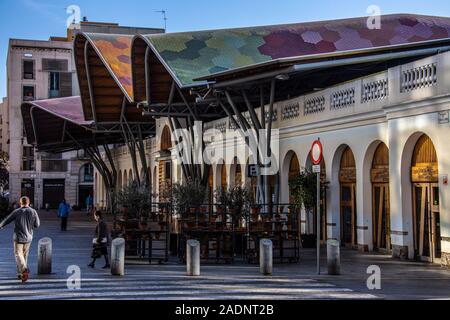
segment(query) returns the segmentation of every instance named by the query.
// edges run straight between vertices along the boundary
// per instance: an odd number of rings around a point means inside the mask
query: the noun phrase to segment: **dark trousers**
[[[61,220],[61,231],[67,231],[67,227],[68,217],[62,217]]]

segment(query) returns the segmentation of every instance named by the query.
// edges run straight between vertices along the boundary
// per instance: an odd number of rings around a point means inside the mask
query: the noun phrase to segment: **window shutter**
[[[72,73],[65,72],[61,72],[63,73],[60,73],[60,97],[68,97],[72,96]]]
[[[68,60],[54,59],[42,59],[42,71],[47,72],[53,71],[56,72],[67,72],[68,70]]]

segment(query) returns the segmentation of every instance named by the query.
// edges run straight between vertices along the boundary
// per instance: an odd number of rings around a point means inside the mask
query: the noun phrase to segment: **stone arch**
[[[404,209],[403,213],[403,217],[412,224],[412,240],[411,250],[413,249],[415,257],[432,262],[441,259],[441,228],[439,223],[440,219],[441,206],[439,183],[439,161],[436,147],[431,137],[422,132],[417,132],[410,137],[405,146],[404,153],[402,157],[402,187],[413,197],[408,200],[404,189],[402,195],[402,201]],[[405,217],[405,207],[411,213],[409,217]],[[409,157],[409,166],[407,163]],[[406,165],[407,170],[403,167]]]
[[[372,251],[376,246],[374,240],[374,227],[377,231],[377,224],[374,224],[374,208],[379,206],[377,205],[375,207],[373,199],[375,196],[374,192],[383,192],[381,200],[386,197],[386,202],[389,198],[389,167],[388,165],[389,159],[387,159],[387,166],[385,171],[381,170],[382,153],[388,156],[388,148],[384,142],[380,140],[376,140],[371,142],[365,150],[364,155],[357,166],[358,185],[357,186],[357,237],[360,250],[365,251]],[[383,178],[379,175],[372,179],[372,174],[377,172],[385,174]],[[385,183],[381,184],[382,178]],[[381,190],[377,190],[380,186]],[[375,184],[377,189],[375,191]],[[387,177],[387,181],[384,181]]]
[[[281,202],[286,203],[290,203],[290,188],[289,183],[295,173],[296,172],[291,172],[293,169],[298,168],[298,173],[300,173],[300,164],[297,153],[291,150],[286,154],[282,163],[281,172]]]
[[[227,173],[227,171],[226,164],[224,163],[220,165],[220,171],[218,171],[219,173],[220,178],[219,181],[219,187],[220,187],[224,190],[226,190],[228,186]]]

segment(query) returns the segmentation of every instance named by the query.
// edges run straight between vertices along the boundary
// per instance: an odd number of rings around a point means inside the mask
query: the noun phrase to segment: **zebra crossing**
[[[75,290],[68,289],[67,279],[56,277],[45,279],[31,279],[26,285],[20,284],[16,281],[0,278],[0,300],[47,300],[85,299],[168,300],[238,300],[242,299],[265,300],[323,299],[375,299],[373,295],[359,293],[327,283],[323,283],[312,279],[305,279],[286,276],[275,276],[268,278],[264,278],[257,276],[237,276],[227,272],[213,275],[213,268],[207,271],[206,275],[196,278],[189,278],[183,275],[183,269],[178,266],[158,267],[151,271],[145,270],[152,267],[146,266],[129,268],[125,277],[121,278],[112,277],[107,274],[88,274],[81,277],[80,288]]]

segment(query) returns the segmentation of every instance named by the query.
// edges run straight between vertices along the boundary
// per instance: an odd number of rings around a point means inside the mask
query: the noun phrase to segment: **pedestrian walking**
[[[88,266],[95,269],[95,261],[103,256],[105,260],[105,265],[102,269],[106,269],[110,268],[110,266],[107,247],[110,239],[108,227],[106,221],[104,221],[102,212],[96,210],[94,214],[94,219],[96,220],[97,224],[95,231],[95,236],[93,240],[93,248],[91,257],[92,259],[91,263]]]
[[[28,260],[29,252],[33,238],[33,230],[40,227],[40,220],[36,211],[30,207],[30,199],[27,197],[23,197],[19,200],[20,207],[12,212],[4,221],[0,223],[0,229],[2,229],[9,224],[13,222],[15,223],[13,238],[14,246],[14,252],[17,268],[17,275],[19,280],[22,280],[23,283],[27,281],[29,277]]]
[[[66,202],[65,198],[60,204],[58,210],[58,216],[61,220],[61,231],[65,232],[67,229],[68,219],[70,211],[71,211],[70,204]]]

